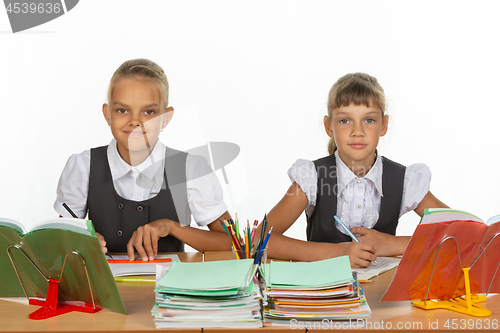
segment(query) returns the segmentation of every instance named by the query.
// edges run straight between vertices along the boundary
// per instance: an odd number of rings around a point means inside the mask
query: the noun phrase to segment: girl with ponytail
[[[127,252],[130,260],[134,260],[136,251],[143,261],[153,260],[159,252],[183,252],[185,242],[199,251],[229,249],[231,245],[218,218],[230,219],[226,204],[222,200],[222,189],[215,174],[203,157],[182,152],[166,146],[158,138],[172,118],[175,109],[168,104],[169,86],[164,70],[153,61],[146,59],[132,59],[121,64],[111,78],[108,93],[108,103],[103,104],[102,113],[114,137],[108,145],[90,149],[70,157],[60,177],[54,209],[62,216],[69,216],[69,212],[63,207],[63,203],[68,205],[76,216],[91,219],[104,252]],[[190,227],[191,215],[199,226],[207,226],[210,231]]]
[[[332,87],[328,95],[327,108],[328,112],[324,119],[325,130],[330,138],[328,146],[329,156],[313,161],[298,159],[288,171],[292,184],[283,198],[268,214],[269,223],[274,226],[267,253],[271,258],[311,261],[347,255],[353,267],[366,267],[379,256],[402,255],[409,241],[410,236],[395,236],[400,216],[412,210],[421,216],[426,208],[447,208],[429,191],[431,174],[426,164],[414,164],[406,167],[380,155],[377,150],[379,139],[387,133],[388,120],[384,90],[375,78],[365,73],[352,73],[341,77]],[[307,242],[289,238],[282,235],[296,220],[305,209],[307,219]],[[358,242],[354,242],[344,229],[334,220],[335,215],[357,236]]]

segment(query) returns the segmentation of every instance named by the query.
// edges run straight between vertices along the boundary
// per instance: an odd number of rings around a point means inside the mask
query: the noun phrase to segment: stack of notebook
[[[174,262],[166,274],[157,281],[156,288],[156,301],[152,311],[156,328],[197,328],[220,327],[232,328],[247,327],[262,327],[262,320],[260,306],[261,294],[255,276],[256,268],[253,264],[253,259],[190,263]]]
[[[371,311],[367,303],[362,289],[353,276],[348,257],[344,256],[315,262],[272,262],[261,266],[262,275],[265,281],[265,288],[264,295],[268,303],[264,307],[264,326],[288,326],[298,322],[312,322],[325,323],[325,320],[345,320],[358,323],[357,319],[366,318],[371,315]]]

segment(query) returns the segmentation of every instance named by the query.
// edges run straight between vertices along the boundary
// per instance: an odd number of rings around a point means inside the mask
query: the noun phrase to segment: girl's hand
[[[137,251],[143,261],[153,260],[157,254],[158,246],[158,240],[162,237],[169,235],[171,227],[171,221],[167,219],[159,219],[140,227],[135,231],[127,244],[127,251],[130,261],[134,261],[134,247]]]
[[[345,243],[334,244],[342,247],[343,255],[348,255],[350,261],[351,267],[356,268],[361,268],[369,266],[371,262],[376,260],[375,249],[369,244],[359,242],[355,242],[349,243],[347,242]]]
[[[355,234],[362,235],[357,237],[360,242],[363,243],[368,244],[373,246],[375,250],[375,254],[378,256],[387,256],[402,255],[409,241],[410,237],[399,237],[388,234],[372,229],[361,227],[355,227],[350,230]]]
[[[96,232],[96,234],[98,238],[99,242],[103,252],[106,253],[108,252],[106,245],[106,242],[103,236],[100,234]]]

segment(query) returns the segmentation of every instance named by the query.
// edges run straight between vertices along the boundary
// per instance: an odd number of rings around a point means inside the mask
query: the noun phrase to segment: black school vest
[[[337,196],[338,192],[337,181],[337,172],[335,154],[313,161],[318,175],[316,205],[311,215],[307,217],[307,241],[336,243],[352,241],[350,237],[344,234],[337,229],[334,217],[337,213]],[[398,224],[403,192],[404,179],[406,167],[382,156],[383,171],[382,176],[382,181],[383,195],[381,199],[381,203],[378,222],[372,228],[378,231],[394,235]]]
[[[151,199],[142,201],[134,201],[125,199],[118,195],[114,187],[107,156],[107,146],[91,149],[91,156],[89,186],[87,201],[87,206],[89,218],[93,223],[95,230],[102,235],[107,242],[106,246],[110,252],[127,252],[126,246],[133,233],[138,227],[161,218],[165,218],[180,222],[185,225],[189,225],[191,213],[187,201],[186,178],[186,162],[187,154],[167,147],[164,175],[164,183],[159,193]],[[171,235],[161,238],[158,242],[158,252],[184,252],[184,243]],[[170,175],[175,172],[175,184]],[[168,175],[165,170],[170,170]]]

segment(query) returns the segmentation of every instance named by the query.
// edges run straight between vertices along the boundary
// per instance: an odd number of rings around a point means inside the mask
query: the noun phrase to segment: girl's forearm
[[[231,242],[228,235],[222,232],[211,230],[206,230],[195,228],[188,226],[182,226],[180,223],[168,220],[171,225],[170,230],[170,234],[200,252],[207,251],[226,251],[231,249]]]
[[[314,261],[326,259],[339,256],[346,254],[343,248],[340,244],[335,244],[315,242],[309,242],[291,238],[278,234],[272,234],[269,240],[268,251],[268,258],[275,259],[305,261]]]
[[[403,255],[405,251],[407,246],[409,243],[411,239],[411,236],[396,236],[395,252],[394,253],[390,253],[389,256],[399,255]]]

